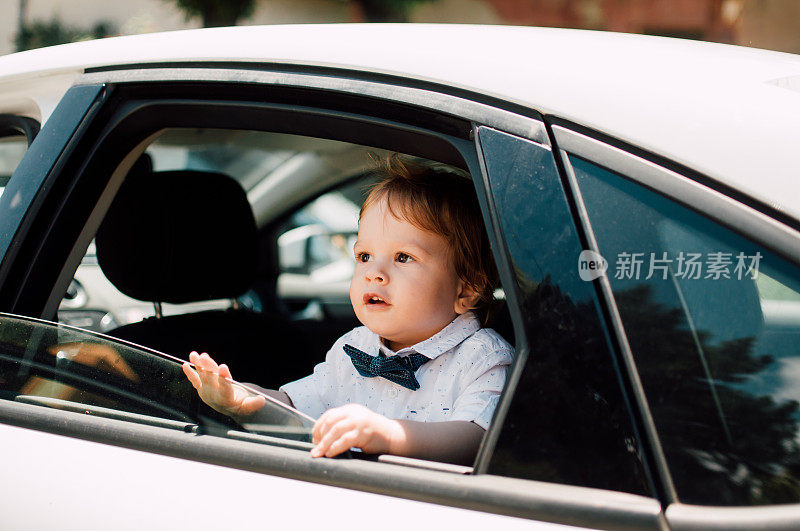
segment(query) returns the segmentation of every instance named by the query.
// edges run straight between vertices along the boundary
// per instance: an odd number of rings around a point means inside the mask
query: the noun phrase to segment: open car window
[[[371,181],[363,176],[374,166],[374,158],[389,154],[384,150],[345,142],[295,135],[233,129],[196,128],[167,128],[148,146],[143,159],[150,171],[163,175],[182,172],[195,174],[219,173],[236,182],[245,192],[259,231],[280,219],[282,237],[277,242],[277,258],[279,262],[278,301],[272,301],[272,287],[267,288],[268,296],[258,286],[237,298],[237,304],[258,312],[272,312],[275,304],[286,305],[299,318],[315,318],[322,312],[330,313],[344,324],[337,324],[333,339],[356,324],[349,300],[349,282],[353,267],[352,246],[357,230],[359,209],[364,197],[364,188]],[[99,262],[96,243],[92,240],[59,304],[57,320],[69,325],[112,335],[115,329],[155,315],[153,301],[134,298],[112,282]],[[229,308],[233,296],[206,300],[198,296],[191,301],[179,303],[161,301],[161,312],[166,316]],[[261,255],[275,259],[268,249],[274,242],[262,240],[258,244]],[[134,341],[168,352],[166,346]],[[262,260],[262,275],[274,266]],[[145,259],[154,260],[159,256],[149,249]],[[135,212],[137,216],[152,209],[144,205]],[[325,351],[332,341],[326,334],[323,342]],[[214,278],[204,278],[202,285],[214,284]],[[308,205],[309,195],[318,194]]]
[[[276,438],[310,443],[313,419],[269,397],[265,397],[266,403],[252,421],[237,423],[205,406],[183,373],[180,359],[145,349],[98,334],[50,322],[0,313],[0,399],[82,413],[89,415],[193,432],[197,431],[257,442],[271,442]],[[260,393],[251,387],[234,383],[253,396]]]

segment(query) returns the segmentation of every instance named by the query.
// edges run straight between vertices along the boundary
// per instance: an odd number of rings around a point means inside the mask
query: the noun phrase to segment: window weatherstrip
[[[402,79],[395,84],[384,82],[374,82],[347,77],[347,72],[342,72],[341,77],[326,75],[253,69],[256,65],[248,64],[238,68],[202,68],[194,67],[148,68],[95,72],[84,74],[76,80],[76,85],[104,83],[169,82],[192,81],[263,84],[320,90],[371,97],[407,104],[490,126],[549,146],[549,139],[543,122],[486,104],[432,90],[401,85]]]
[[[663,449],[658,438],[656,429],[632,353],[607,275],[601,275],[596,280],[603,303],[608,311],[610,328],[619,347],[624,369],[632,394],[632,400],[641,423],[634,422],[634,426],[642,427],[647,453],[658,474],[654,478],[652,472],[648,474],[655,490],[663,495],[665,504],[677,502],[677,495],[667,465]],[[580,224],[587,241],[588,250],[600,254],[599,247],[593,232],[586,207],[572,166],[567,153],[561,146],[557,136],[556,140],[569,187],[574,200]],[[648,471],[653,470],[648,465]]]
[[[595,139],[554,124],[552,129],[559,148],[618,173],[623,177],[651,189],[676,201],[751,239],[800,265],[800,235],[795,230],[757,210],[693,180],[633,154]]]

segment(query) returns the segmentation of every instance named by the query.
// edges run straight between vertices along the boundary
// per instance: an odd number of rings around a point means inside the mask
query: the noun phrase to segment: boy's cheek
[[[352,280],[351,278],[350,291],[350,301],[353,307],[356,308],[360,302],[361,297],[360,292],[358,288],[358,282],[356,279],[355,274]]]

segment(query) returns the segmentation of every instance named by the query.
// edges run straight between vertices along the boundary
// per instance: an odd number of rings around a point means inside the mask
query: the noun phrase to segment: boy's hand
[[[365,453],[391,453],[395,443],[403,438],[403,430],[400,423],[374,412],[360,404],[349,404],[344,406],[328,410],[315,423],[312,434],[313,441],[316,445],[311,451],[312,457],[333,457],[355,447],[362,449]]]
[[[218,365],[207,353],[199,354],[195,352],[190,352],[189,359],[195,366],[194,370],[189,363],[184,363],[182,367],[185,374],[204,402],[217,411],[229,416],[240,417],[248,416],[261,408],[265,405],[266,399],[262,396],[254,395],[243,388],[231,382],[231,373],[226,364]]]

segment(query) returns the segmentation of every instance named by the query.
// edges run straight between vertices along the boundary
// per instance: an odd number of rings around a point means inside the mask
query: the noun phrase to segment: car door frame
[[[478,94],[414,80],[310,67],[298,69],[226,65],[190,65],[170,67],[130,65],[123,69],[94,69],[78,79],[61,104],[79,96],[81,105],[59,106],[43,132],[62,118],[70,134],[51,135],[40,149],[53,157],[46,176],[54,186],[41,186],[44,180],[14,183],[17,187],[35,188],[35,202],[17,224],[29,230],[14,231],[18,236],[5,247],[18,249],[14,254],[6,251],[0,272],[0,304],[3,310],[41,314],[45,309],[24,306],[26,284],[39,273],[23,275],[15,293],[8,293],[9,280],[49,250],[40,243],[33,247],[26,237],[35,223],[50,240],[64,233],[56,228],[60,208],[50,212],[43,205],[64,206],[63,193],[80,191],[87,160],[102,138],[114,131],[113,112],[124,103],[115,87],[149,86],[153,83],[177,87],[194,84],[230,88],[232,82],[265,88],[301,90],[316,97],[359,104],[371,111],[371,120],[385,128],[392,119],[411,128],[420,126],[408,121],[421,114],[456,117],[460,122],[484,125],[541,143],[549,143],[548,134],[537,112]],[[73,421],[67,429],[59,419],[65,412],[34,414],[15,405],[0,409],[5,420],[20,425],[135,448],[281,476],[482,511],[581,526],[609,528],[661,528],[661,505],[654,499],[630,494],[493,476],[487,474],[463,476],[445,465],[412,463],[410,467],[389,456],[379,460],[395,463],[393,467],[361,460],[311,460],[305,452],[287,448],[231,446],[229,440],[195,437],[187,449],[187,439],[178,433],[141,433],[127,425],[108,431],[105,421],[70,414]],[[480,171],[474,145],[466,138],[463,144],[469,169],[473,173],[487,228],[496,223],[486,199],[486,191],[479,184]],[[105,208],[110,202],[116,184],[114,176],[93,194]],[[70,249],[68,263],[80,259],[83,235]],[[386,116],[387,111],[396,112],[401,108],[417,109],[411,116]],[[302,109],[296,103],[289,108],[296,113]],[[53,292],[66,280],[62,274]]]
[[[567,120],[546,117],[563,174],[576,207],[576,219],[585,234],[587,249],[599,253],[599,249],[569,156],[574,155],[613,172],[660,195],[688,208],[765,247],[800,267],[800,222],[755,199],[734,191],[725,185],[695,171],[624,142]],[[665,521],[671,530],[744,530],[754,528],[777,530],[797,529],[800,524],[800,504],[738,507],[707,507],[681,503],[671,479],[667,463],[642,385],[608,277],[604,275],[594,281],[607,309],[610,325],[619,346],[633,397],[661,480],[665,506]]]

